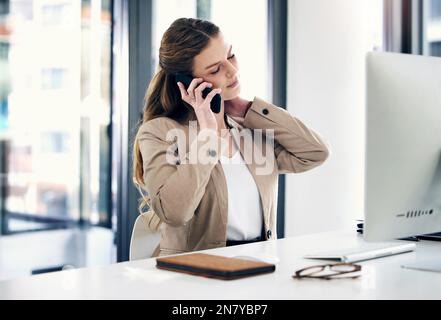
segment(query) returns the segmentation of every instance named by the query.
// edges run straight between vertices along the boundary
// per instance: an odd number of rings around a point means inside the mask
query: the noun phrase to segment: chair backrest
[[[148,212],[140,214],[137,218],[134,225],[131,238],[129,254],[129,261],[135,260],[151,258],[154,252],[160,240],[160,228],[161,222],[153,211],[148,211]]]

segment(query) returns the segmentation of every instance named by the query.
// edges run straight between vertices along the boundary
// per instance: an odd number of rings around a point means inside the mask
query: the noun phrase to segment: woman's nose
[[[237,68],[235,68],[235,66],[230,62],[228,62],[227,72],[226,74],[228,78],[234,78],[238,72]]]

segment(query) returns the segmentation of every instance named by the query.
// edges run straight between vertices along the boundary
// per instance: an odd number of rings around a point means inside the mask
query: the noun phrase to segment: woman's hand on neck
[[[229,100],[225,101],[224,110],[226,113],[233,117],[237,117],[244,118],[248,110],[251,106],[252,102],[237,96],[236,98]]]

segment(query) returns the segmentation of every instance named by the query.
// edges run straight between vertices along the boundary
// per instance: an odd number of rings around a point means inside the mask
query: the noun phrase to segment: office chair
[[[158,245],[160,240],[160,232],[161,222],[159,218],[153,211],[149,210],[149,211],[143,213],[138,216],[135,222],[133,229],[130,243],[129,258],[130,261],[142,259],[146,259],[152,257],[154,251]]]

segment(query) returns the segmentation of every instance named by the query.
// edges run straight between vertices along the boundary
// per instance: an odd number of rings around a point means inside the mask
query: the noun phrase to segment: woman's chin
[[[239,85],[238,87],[231,90],[228,90],[228,92],[223,92],[222,97],[224,101],[232,100],[238,97],[239,97],[241,90],[241,86]]]

